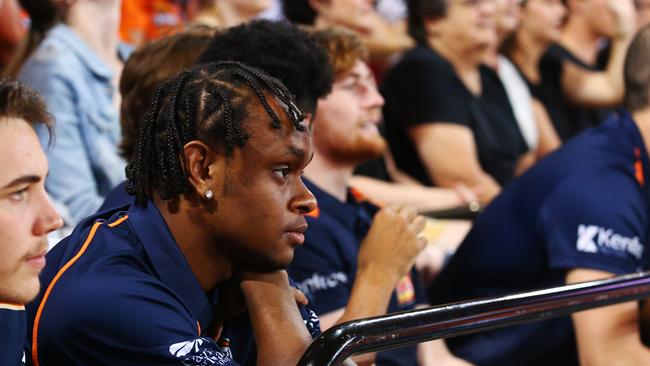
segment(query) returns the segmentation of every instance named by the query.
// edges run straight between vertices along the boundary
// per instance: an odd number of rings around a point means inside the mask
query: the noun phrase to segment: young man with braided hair
[[[127,169],[127,190],[135,196],[135,203],[96,215],[83,221],[72,234],[48,254],[49,267],[41,276],[46,290],[28,310],[31,327],[31,361],[35,365],[85,364],[136,365],[236,365],[225,346],[216,344],[224,323],[247,308],[257,343],[258,365],[294,365],[311,341],[295,302],[305,303],[304,296],[290,289],[285,268],[292,259],[294,248],[302,243],[306,224],[303,216],[315,207],[315,199],[302,182],[301,173],[313,155],[309,130],[285,87],[259,70],[234,62],[221,62],[196,66],[163,85],[156,93],[146,117],[140,125],[133,158]],[[282,329],[282,337],[277,336],[277,329]]]

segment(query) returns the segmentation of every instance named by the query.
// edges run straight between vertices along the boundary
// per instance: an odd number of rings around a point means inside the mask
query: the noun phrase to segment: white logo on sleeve
[[[343,272],[333,272],[335,273],[323,274],[315,273],[310,277],[296,284],[299,290],[307,295],[319,292],[320,291],[329,290],[348,283],[348,276]]]
[[[589,253],[598,253],[609,254],[619,256],[625,256],[630,255],[639,260],[643,257],[644,247],[641,243],[638,237],[626,237],[616,233],[612,229],[608,229],[593,225],[581,225],[578,226],[578,234],[576,246],[578,251]]]
[[[189,366],[220,365],[220,366],[227,365],[232,359],[221,352],[221,349],[212,341],[206,338],[199,338],[189,341],[181,342],[173,344],[169,347],[169,352],[175,357],[183,361],[183,365]]]

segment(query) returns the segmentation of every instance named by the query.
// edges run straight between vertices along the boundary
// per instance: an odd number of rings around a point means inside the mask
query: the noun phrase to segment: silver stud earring
[[[204,194],[205,198],[208,200],[212,200],[214,196],[213,192],[211,191],[213,190],[208,189]]]

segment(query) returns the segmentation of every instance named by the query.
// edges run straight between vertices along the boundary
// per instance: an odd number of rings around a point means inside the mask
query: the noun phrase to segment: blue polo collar
[[[179,296],[180,300],[184,302],[199,322],[202,331],[208,327],[212,319],[213,306],[218,302],[218,291],[214,291],[216,295],[206,295],[198,282],[184,256],[174,239],[160,212],[153,202],[149,201],[145,208],[134,204],[129,207],[128,213],[129,217],[128,221],[131,229],[138,237],[153,266],[156,276],[168,287]]]

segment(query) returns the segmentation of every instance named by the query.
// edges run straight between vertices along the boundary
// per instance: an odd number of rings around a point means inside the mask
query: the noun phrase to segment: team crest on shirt
[[[586,225],[580,224],[578,228],[576,247],[578,251],[588,253],[599,253],[621,257],[626,257],[630,255],[638,260],[642,258],[644,251],[644,247],[641,243],[638,237],[627,237],[614,232],[614,230],[594,225]]]
[[[214,342],[206,338],[198,338],[193,340],[177,343],[170,346],[169,351],[172,355],[180,360],[185,366],[206,366],[210,365],[223,366],[233,360],[221,351],[221,346],[216,349]]]
[[[413,283],[411,279],[410,275],[405,275],[398,283],[396,289],[396,293],[399,306],[404,306],[409,305],[414,303],[415,299],[415,291]]]

